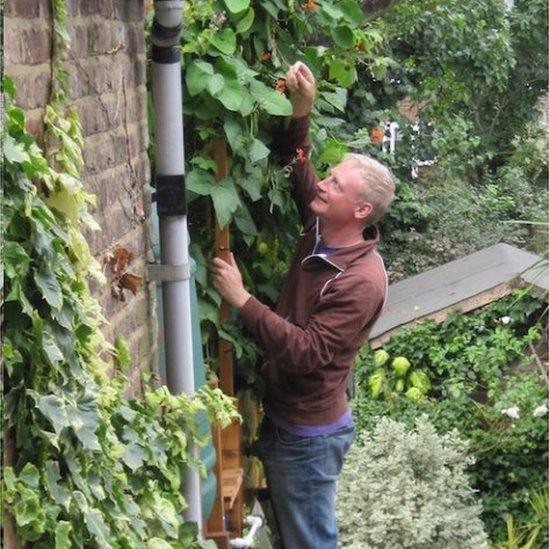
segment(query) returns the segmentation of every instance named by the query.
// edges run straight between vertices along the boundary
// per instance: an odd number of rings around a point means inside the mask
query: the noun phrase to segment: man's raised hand
[[[288,70],[286,78],[286,83],[287,87],[291,93],[291,97],[293,108],[293,117],[297,118],[305,116],[309,114],[312,108],[316,91],[316,84],[314,76],[309,67],[302,62],[295,62]]]

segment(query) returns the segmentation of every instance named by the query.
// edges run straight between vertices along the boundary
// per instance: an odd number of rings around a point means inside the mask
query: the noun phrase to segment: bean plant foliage
[[[214,247],[212,239],[214,215],[221,228],[231,222],[232,246],[248,288],[267,303],[275,302],[300,229],[288,179],[292,164],[284,167],[278,163],[273,137],[292,113],[291,102],[285,87],[285,75],[292,62],[303,61],[313,70],[318,82],[318,93],[313,114],[314,154],[320,168],[339,159],[341,153],[334,138],[334,129],[343,124],[348,88],[356,83],[358,69],[383,73],[388,62],[378,51],[383,40],[374,22],[368,21],[359,3],[354,0],[311,0],[304,2],[273,0],[201,0],[185,3],[182,39],[182,77],[185,85],[184,106],[190,229],[193,243],[191,251],[198,263],[197,279],[202,296],[200,303],[205,343],[215,341],[209,335],[216,333],[233,342],[242,378],[254,384],[253,368],[258,356],[257,346],[244,340],[230,325],[220,326],[217,312],[219,297],[207,282],[207,262]],[[220,181],[215,180],[216,165],[212,160],[212,143],[218,137],[228,144],[229,165],[228,174]],[[208,343],[205,354],[213,366],[215,360],[215,350]]]
[[[3,358],[4,406],[7,462],[3,472],[3,501],[14,522],[18,538],[34,547],[199,547],[194,524],[183,522],[182,513],[186,504],[180,488],[187,468],[204,468],[189,452],[189,443],[204,444],[206,436],[199,427],[198,416],[205,413],[210,420],[226,426],[237,417],[232,400],[217,390],[201,389],[195,397],[171,395],[166,387],[145,389],[142,398],[124,397],[124,375],[100,357],[116,352],[100,334],[104,321],[97,302],[90,294],[87,281],[91,274],[101,280],[101,272],[80,232],[84,225],[97,228],[87,209],[94,199],[83,190],[80,180],[82,138],[77,114],[69,106],[65,65],[68,43],[66,28],[67,13],[64,1],[56,0],[54,7],[53,91],[45,116],[49,148],[45,155],[25,129],[24,112],[13,104],[14,86],[8,78],[3,85],[6,96],[6,132],[4,144],[5,195],[3,220],[4,308]]]

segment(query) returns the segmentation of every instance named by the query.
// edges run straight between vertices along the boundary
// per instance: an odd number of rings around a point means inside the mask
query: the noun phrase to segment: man
[[[267,360],[262,372],[266,382],[264,405],[266,417],[255,448],[263,464],[284,549],[336,549],[335,491],[344,456],[354,439],[354,427],[346,396],[347,379],[355,357],[382,309],[387,294],[387,278],[383,262],[376,249],[379,238],[374,222],[380,219],[394,198],[394,185],[388,169],[369,157],[351,154],[345,156],[342,162],[333,168],[326,179],[319,181],[307,158],[310,147],[309,118],[316,90],[315,78],[306,65],[298,62],[288,70],[286,84],[292,94],[293,114],[290,125],[279,144],[281,155],[291,165],[295,199],[304,227],[295,256],[275,309],[271,310],[245,290],[240,273],[233,258],[229,264],[216,257],[212,265],[213,285],[226,300],[239,309],[238,318],[264,348]]]

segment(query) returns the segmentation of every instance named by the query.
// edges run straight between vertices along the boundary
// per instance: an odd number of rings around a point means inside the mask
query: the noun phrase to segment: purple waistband
[[[338,420],[330,424],[325,425],[311,426],[296,425],[287,423],[269,415],[269,419],[277,426],[293,434],[311,437],[320,436],[330,434],[342,428],[354,425],[351,411],[348,409]]]

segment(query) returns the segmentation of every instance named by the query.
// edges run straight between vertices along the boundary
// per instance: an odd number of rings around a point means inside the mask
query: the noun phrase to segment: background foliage
[[[411,362],[411,371],[419,369],[428,372],[432,386],[427,395],[418,401],[409,399],[387,386],[376,399],[372,397],[368,379],[376,370],[373,351],[364,348],[356,364],[358,389],[353,405],[358,430],[372,432],[380,417],[390,417],[412,428],[417,417],[425,413],[439,433],[444,434],[455,428],[469,444],[470,451],[477,461],[470,468],[472,486],[478,490],[483,506],[482,518],[492,539],[502,539],[505,534],[505,517],[511,513],[517,523],[525,524],[533,519],[533,511],[528,500],[537,491],[542,491],[547,484],[547,415],[533,416],[537,407],[549,405],[547,381],[520,363],[530,364],[528,343],[539,339],[541,324],[536,324],[546,305],[527,293],[520,291],[468,315],[454,314],[440,325],[427,321],[401,331],[383,347],[391,357],[405,355]],[[519,406],[519,419],[514,419],[501,412]]]

